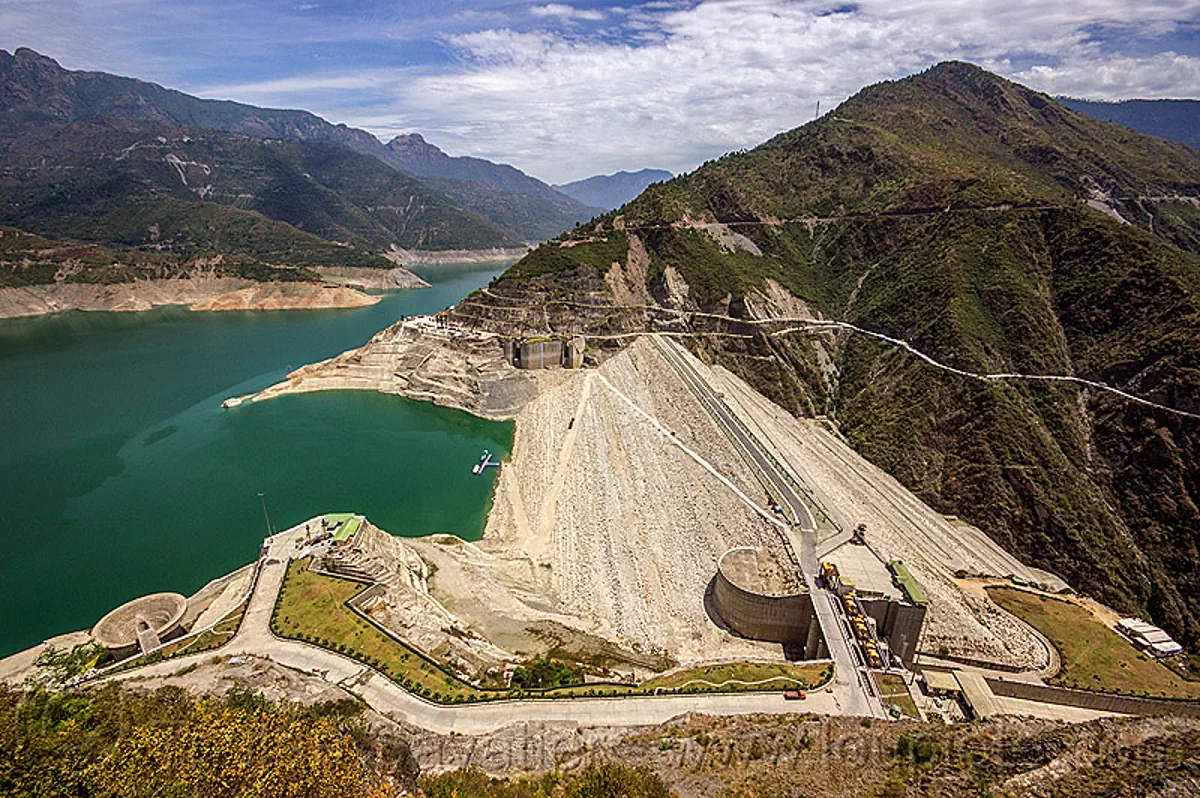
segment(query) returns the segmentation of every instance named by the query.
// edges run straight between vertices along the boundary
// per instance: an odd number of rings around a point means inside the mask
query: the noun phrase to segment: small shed
[[[922,674],[928,693],[935,696],[958,696],[963,690],[952,672],[936,670],[925,670]]]

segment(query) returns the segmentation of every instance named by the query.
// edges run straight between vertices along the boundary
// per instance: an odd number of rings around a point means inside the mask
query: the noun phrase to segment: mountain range
[[[1064,105],[1094,118],[1117,123],[1136,131],[1185,143],[1200,148],[1200,100],[1175,99],[1149,100],[1134,99],[1115,102],[1091,101],[1065,97],[1055,98]]]
[[[325,251],[335,244],[347,265],[388,264],[378,255],[392,248],[440,250],[518,247],[525,241],[549,238],[598,213],[514,168],[471,158],[451,158],[417,136],[401,137],[386,146],[368,132],[330,123],[306,111],[265,109],[233,102],[201,99],[153,84],[103,73],[65,70],[52,59],[22,47],[11,53],[0,51],[0,222],[35,232],[188,253],[212,250],[286,259],[297,266],[327,261]]]
[[[620,171],[612,174],[595,176],[565,184],[553,186],[554,188],[584,204],[610,210],[617,208],[635,198],[652,183],[670,180],[674,175],[668,171],[657,169],[643,169],[636,172]]]
[[[812,314],[897,338],[949,366],[970,372],[1079,376],[1194,414],[1200,406],[1200,151],[1078,113],[1049,97],[968,64],[950,61],[914,76],[865,88],[831,113],[756,147],[708,162],[694,172],[652,186],[626,206],[531,252],[492,287],[495,294],[548,303],[551,327],[603,334],[646,327],[686,331],[711,320],[645,311],[646,304],[751,320],[767,313]],[[761,325],[722,323],[733,336],[697,339],[695,352],[734,371],[783,407],[799,415],[826,417],[864,454],[937,509],[972,522],[1026,562],[1057,572],[1077,587],[1124,612],[1149,615],[1188,642],[1200,636],[1200,422],[1071,383],[1031,380],[979,380],[940,370],[875,338],[851,332],[767,334]],[[609,297],[605,311],[559,309],[566,287],[587,298]],[[494,317],[512,322],[511,303],[500,303]],[[475,299],[471,313],[485,313],[490,298]]]
[[[509,165],[493,163],[479,158],[449,156],[416,133],[394,137],[386,146],[387,154],[378,156],[387,163],[423,179],[427,184],[469,208],[514,231],[527,240],[546,240],[606,210],[582,203]]]

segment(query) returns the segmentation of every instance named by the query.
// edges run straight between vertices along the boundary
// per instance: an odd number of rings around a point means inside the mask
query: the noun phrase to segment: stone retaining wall
[[[987,677],[986,682],[995,695],[1125,714],[1142,715],[1154,715],[1161,714],[1200,717],[1200,702],[1181,700],[1166,700],[1114,695]]]

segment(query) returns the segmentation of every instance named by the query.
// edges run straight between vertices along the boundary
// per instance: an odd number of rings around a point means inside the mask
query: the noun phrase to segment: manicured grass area
[[[280,636],[312,643],[367,663],[411,691],[438,703],[458,703],[513,698],[556,698],[634,695],[649,695],[661,692],[693,693],[763,691],[796,687],[796,683],[780,679],[777,685],[712,687],[702,684],[686,684],[700,679],[719,684],[732,678],[750,682],[779,677],[801,680],[809,689],[825,683],[832,675],[832,665],[793,665],[781,663],[733,663],[696,668],[654,678],[639,685],[603,684],[583,684],[546,690],[481,690],[455,677],[411,647],[394,638],[347,607],[345,603],[367,587],[361,583],[308,571],[309,559],[290,561],[272,618],[272,629]]]
[[[353,516],[341,522],[341,524],[333,538],[333,542],[341,542],[352,538],[358,530],[362,520],[362,516]]]
[[[735,684],[726,685],[722,691],[805,689],[811,689],[828,681],[832,674],[831,664],[796,665],[779,663],[735,662],[719,664],[689,669],[650,679],[642,684],[643,688],[679,689],[691,682],[708,682],[719,685],[727,681],[754,682],[774,680],[769,684],[748,686]],[[703,683],[697,683],[696,688],[704,687]]]
[[[500,697],[501,693],[481,691],[445,672],[412,649],[389,636],[346,606],[346,602],[366,587],[360,583],[314,573],[308,570],[309,559],[291,561],[277,601],[272,621],[273,631],[281,636],[309,642],[350,656],[374,667],[413,692],[439,702],[455,703],[489,697]]]
[[[919,719],[919,712],[906,684],[902,678],[893,674],[874,673],[874,678],[885,707],[893,704],[899,707],[902,713],[907,717]]]
[[[1124,638],[1101,622],[1085,608],[1073,603],[1006,587],[992,587],[987,589],[993,601],[1031,625],[1047,637],[1058,648],[1063,668],[1053,681],[1065,687],[1155,697],[1200,699],[1200,682],[1187,681],[1158,662],[1139,652]]]

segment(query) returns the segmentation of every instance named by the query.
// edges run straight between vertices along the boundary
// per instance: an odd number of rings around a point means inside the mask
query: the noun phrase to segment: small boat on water
[[[488,466],[497,467],[500,465],[500,461],[492,461],[490,451],[485,450],[481,458],[480,462],[473,466],[472,473],[477,475],[482,473]]]

